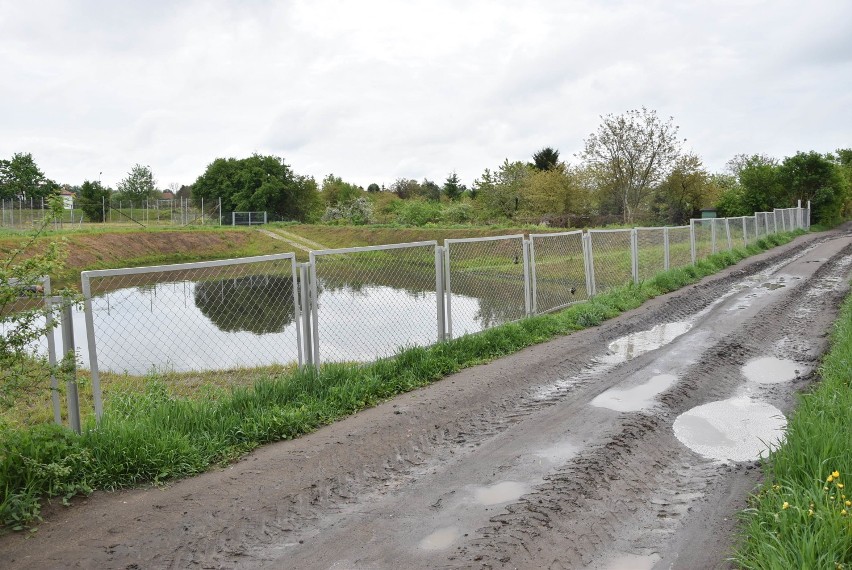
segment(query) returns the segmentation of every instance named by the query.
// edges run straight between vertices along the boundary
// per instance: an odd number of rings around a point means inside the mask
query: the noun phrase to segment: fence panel
[[[668,227],[669,253],[669,267],[670,269],[688,266],[692,263],[691,251],[690,226]]]
[[[714,219],[692,219],[694,227],[695,241],[695,261],[707,258],[716,251],[714,240]]]
[[[637,228],[638,256],[638,271],[640,280],[645,280],[666,269],[665,232],[667,231],[663,228]]]
[[[443,300],[438,293],[438,265],[436,261],[436,240],[413,243],[317,251],[311,252],[311,292],[313,316],[313,356],[315,364],[334,362],[365,362],[393,355],[402,347],[432,345],[441,338],[438,311],[443,311]]]
[[[587,287],[583,248],[583,231],[573,231],[569,232],[548,234],[530,234],[531,250],[532,254],[530,262],[532,279],[533,311],[537,313],[544,313],[562,308],[576,302],[586,300],[590,297]]]
[[[521,319],[529,312],[528,285],[528,265],[522,234],[496,237],[445,240],[447,296],[447,329],[450,337],[477,332],[504,323]]]
[[[632,242],[631,237],[632,230],[626,229],[622,230],[588,230],[592,254],[592,270],[595,286],[595,293],[602,293],[609,289],[633,282]]]
[[[756,217],[752,216],[743,217],[745,224],[744,236],[745,246],[750,245],[754,243],[758,236],[757,231]]]
[[[728,225],[730,233],[731,245],[732,248],[745,248],[744,217],[728,218]]]
[[[125,269],[86,271],[81,274],[88,344],[83,349],[83,359],[90,362],[96,413],[101,414],[101,385],[106,391],[118,385],[141,382],[147,374],[157,374],[176,390],[189,392],[203,385],[227,385],[249,382],[302,363],[302,351],[294,253],[240,259]]]

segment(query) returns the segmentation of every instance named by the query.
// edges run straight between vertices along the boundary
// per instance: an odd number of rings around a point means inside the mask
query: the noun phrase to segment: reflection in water
[[[235,332],[245,331],[260,335],[280,332],[293,322],[294,312],[292,278],[278,276],[259,275],[232,279],[201,282],[194,286],[194,301],[201,313],[212,321],[220,331]]]

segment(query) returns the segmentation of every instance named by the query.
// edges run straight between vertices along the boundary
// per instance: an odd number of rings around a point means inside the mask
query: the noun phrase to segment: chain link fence
[[[530,312],[529,289],[529,262],[523,234],[507,236],[445,240],[446,270],[446,299],[447,331],[450,338],[476,332],[505,323],[521,319]]]
[[[636,237],[638,258],[637,259],[638,279],[643,280],[648,279],[661,272],[667,270],[667,241],[669,230],[668,228],[636,228]]]
[[[684,267],[692,264],[691,241],[691,230],[690,226],[680,226],[668,228],[669,269]]]
[[[693,260],[696,261],[709,257],[715,250],[715,224],[713,219],[691,219],[693,237],[692,242]]]
[[[633,231],[629,229],[621,230],[588,230],[591,253],[591,271],[594,294],[598,294],[630,282],[634,280]]]
[[[435,241],[318,251],[310,253],[313,362],[363,362],[394,355],[402,346],[427,346],[443,339],[443,301],[442,256]]]
[[[145,377],[155,373],[179,393],[192,392],[202,385],[226,386],[251,382],[259,377],[271,375],[302,363],[300,312],[296,288],[295,256],[288,253],[251,258],[132,269],[85,271],[81,277],[85,308],[87,342],[81,349],[83,361],[89,361],[96,412],[100,415],[101,396],[116,388],[144,383]]]
[[[745,220],[743,216],[738,218],[728,218],[728,224],[731,246],[733,248],[742,248],[746,247]]]
[[[532,312],[540,314],[560,309],[577,302],[590,299],[586,277],[586,263],[583,234],[582,230],[551,234],[529,234],[531,256]]]

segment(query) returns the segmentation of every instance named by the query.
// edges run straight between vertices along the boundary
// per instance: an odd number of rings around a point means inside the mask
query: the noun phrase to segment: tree
[[[390,190],[402,199],[408,199],[420,195],[420,185],[416,180],[404,178],[397,178],[392,185],[391,183]]]
[[[58,185],[45,177],[44,173],[39,169],[30,153],[17,153],[9,160],[0,160],[0,197],[5,199],[14,198],[26,199],[47,197],[58,189]]]
[[[553,170],[559,166],[559,151],[550,147],[546,147],[533,154],[533,162],[532,166],[538,170],[542,171]]]
[[[319,215],[321,201],[315,180],[311,177],[298,175],[279,157],[255,154],[250,157],[241,159],[221,158],[214,160],[192,186],[193,201],[199,205],[202,199],[209,202],[221,198],[223,212],[242,211],[267,211],[271,218],[304,221]]]
[[[188,199],[192,198],[192,185],[180,185],[176,191],[173,187],[178,185],[174,184],[174,185],[170,185],[170,189],[174,192],[176,198],[180,200]]]
[[[799,152],[793,156],[785,158],[778,168],[778,177],[781,184],[788,193],[787,203],[775,207],[788,207],[795,204],[797,200],[801,200],[803,205],[810,201],[813,214],[812,219],[817,223],[836,224],[840,217],[846,198],[846,190],[841,169],[832,156],[826,156],[814,151]]]
[[[434,182],[426,178],[424,178],[420,185],[419,195],[427,199],[427,200],[435,202],[440,200],[442,189]]]
[[[509,162],[507,158],[493,177],[487,169],[483,175],[483,181],[479,183],[477,197],[482,203],[488,215],[499,217],[512,218],[520,208],[523,189],[531,173],[531,168],[521,161]]]
[[[352,202],[363,194],[363,190],[359,187],[353,184],[345,182],[339,177],[330,174],[323,179],[321,187],[321,194],[327,206],[334,206],[340,204],[346,204]]]
[[[131,169],[128,175],[117,184],[117,191],[125,198],[131,200],[144,200],[154,198],[157,190],[155,181],[150,167],[136,164]]]
[[[449,174],[444,184],[442,189],[447,198],[453,201],[458,200],[466,190],[466,186],[461,183],[459,177],[454,170],[453,172]]]
[[[610,115],[602,116],[602,123],[598,130],[586,139],[581,156],[587,164],[594,169],[602,184],[611,188],[622,201],[624,222],[631,223],[646,203],[651,191],[668,173],[680,153],[680,142],[677,137],[678,127],[672,124],[672,117],[665,121],[658,119],[656,111],[643,108],[616,116]]]
[[[531,172],[526,182],[521,188],[521,202],[524,213],[539,217],[547,215],[560,215],[571,212],[576,212],[577,206],[577,190],[572,180],[566,171],[560,168],[544,170],[535,169]]]
[[[374,183],[370,183],[367,188],[367,192],[372,193],[376,193],[380,191],[381,190],[378,184]]]
[[[87,219],[92,222],[104,222],[104,201],[108,203],[110,196],[110,190],[102,186],[99,181],[92,181],[86,180],[81,187],[79,200],[80,198],[81,207]]]
[[[704,168],[701,160],[695,153],[687,153],[678,157],[669,173],[655,191],[654,208],[658,219],[672,224],[679,225],[687,224],[690,218],[695,217],[701,208],[709,206],[715,203],[719,193],[710,176]]]
[[[742,205],[745,210],[751,213],[765,211],[771,211],[775,208],[783,207],[786,202],[786,193],[779,176],[778,165],[776,159],[763,155],[757,154],[744,158],[738,168],[738,180],[742,188]]]

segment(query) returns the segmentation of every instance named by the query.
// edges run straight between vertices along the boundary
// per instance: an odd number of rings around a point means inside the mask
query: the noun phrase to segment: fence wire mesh
[[[582,242],[583,231],[576,231],[554,234],[533,234],[529,236],[532,251],[531,268],[534,300],[533,307],[537,313],[549,312],[589,298],[586,282],[584,254]]]
[[[627,284],[633,280],[632,261],[631,230],[589,230],[590,241],[593,261],[592,266],[596,293],[601,293],[612,288]]]
[[[694,231],[694,243],[695,257],[696,261],[709,257],[715,250],[715,245],[713,237],[714,232],[713,229],[714,223],[713,219],[693,219]]]
[[[680,226],[676,227],[672,227],[668,229],[669,241],[669,267],[670,269],[688,266],[692,263],[691,250],[690,226]]]
[[[752,245],[758,237],[757,232],[756,216],[747,216],[743,218],[745,223],[744,239],[747,245]]]
[[[527,313],[527,263],[525,259],[523,235],[493,238],[449,239],[445,241],[447,260],[447,331],[454,337],[476,332],[504,323],[522,319]]]
[[[734,248],[740,249],[745,247],[744,217],[739,217],[737,218],[728,218],[728,225],[730,233],[731,247]]]
[[[666,261],[665,256],[665,236],[666,230],[663,228],[637,228],[638,270],[638,275],[640,280],[645,280],[666,269],[665,265]]]
[[[301,360],[299,310],[294,294],[295,280],[294,255],[289,253],[251,258],[135,269],[90,271],[81,274],[92,327],[88,330],[89,344],[81,346],[83,361],[91,363],[94,383],[98,381],[105,398],[114,390],[140,386],[148,375],[157,375],[178,393],[190,394],[202,386],[207,387],[249,383],[261,377],[269,376],[298,365]],[[96,346],[95,354],[88,354],[88,346]]]
[[[312,292],[314,311],[314,358],[322,362],[362,362],[392,355],[402,347],[431,345],[439,339],[438,310],[438,296],[436,281],[436,241],[409,244],[321,251],[311,253],[315,276]]]

